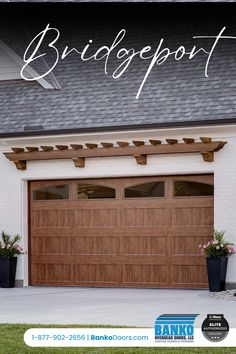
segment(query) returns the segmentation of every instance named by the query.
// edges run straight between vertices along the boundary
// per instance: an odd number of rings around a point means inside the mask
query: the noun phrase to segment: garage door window
[[[139,198],[158,197],[164,197],[164,183],[163,181],[159,181],[157,182],[145,183],[137,185],[132,186],[125,188],[125,198]]]
[[[77,193],[78,199],[111,199],[116,197],[116,192],[114,188],[104,186],[89,184],[89,185],[82,184],[84,185],[78,185],[78,195]]]
[[[190,181],[174,181],[174,196],[177,197],[196,196],[213,196],[214,194],[214,186],[210,184],[203,183]]]
[[[33,191],[33,200],[52,200],[65,199],[69,199],[69,186],[68,184],[65,184],[61,185],[55,185],[46,187]]]

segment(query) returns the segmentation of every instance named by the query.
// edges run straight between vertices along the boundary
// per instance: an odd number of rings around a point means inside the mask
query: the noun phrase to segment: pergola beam
[[[151,144],[146,144],[140,141],[135,141],[138,145],[131,145],[127,142],[117,142],[118,146],[115,146],[111,143],[102,143],[102,147],[98,147],[98,144],[91,144],[89,143],[85,144],[88,148],[84,148],[80,145],[72,144],[70,149],[67,145],[57,145],[57,150],[52,146],[41,146],[42,151],[34,150],[36,151],[27,151],[23,148],[14,148],[14,152],[8,152],[4,154],[6,158],[15,163],[18,169],[23,169],[25,161],[47,160],[70,159],[74,161],[76,167],[84,167],[86,158],[106,157],[125,156],[134,156],[138,164],[147,164],[147,155],[171,154],[188,153],[200,153],[205,161],[212,162],[214,158],[214,152],[220,150],[227,143],[223,141],[212,141],[206,142],[206,139],[200,138],[205,142],[194,142],[193,138],[184,139],[184,143],[177,143],[177,139],[165,139],[169,143],[162,144],[156,141],[151,140]]]

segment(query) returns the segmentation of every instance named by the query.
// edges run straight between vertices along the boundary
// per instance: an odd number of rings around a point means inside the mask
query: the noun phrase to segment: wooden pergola
[[[68,159],[73,160],[75,167],[85,168],[85,162],[87,158],[124,156],[133,156],[138,164],[143,165],[147,164],[147,156],[150,155],[166,154],[199,153],[201,154],[204,161],[210,162],[214,161],[214,152],[218,151],[223,148],[226,143],[225,141],[212,141],[212,138],[208,137],[200,137],[197,142],[192,138],[182,138],[181,141],[174,139],[165,139],[165,141],[150,139],[148,143],[144,141],[136,140],[132,141],[132,143],[123,141],[117,141],[116,143],[106,142],[97,143],[75,144],[66,145],[44,146],[37,147],[28,146],[24,148],[20,147],[12,147],[12,152],[8,152],[4,153],[7,159],[13,162],[18,170],[26,170],[27,166],[27,161],[54,160],[61,159]]]

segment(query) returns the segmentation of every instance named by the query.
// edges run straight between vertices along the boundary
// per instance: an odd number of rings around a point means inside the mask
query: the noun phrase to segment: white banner
[[[173,336],[173,339],[167,339],[164,341],[155,341],[155,328],[33,328],[26,331],[24,335],[24,340],[27,345],[33,347],[236,347],[236,328],[230,328],[227,337],[220,341],[211,341],[205,338],[200,328],[195,328],[193,339],[189,341],[188,340],[181,341],[181,338],[177,336]]]

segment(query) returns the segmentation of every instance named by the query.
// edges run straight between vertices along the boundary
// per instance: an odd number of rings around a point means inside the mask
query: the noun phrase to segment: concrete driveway
[[[53,324],[102,324],[138,326],[148,326],[153,327],[155,319],[158,315],[165,313],[194,313],[201,314],[197,317],[196,324],[199,327],[207,314],[224,314],[230,325],[236,327],[236,309],[235,302],[228,300],[219,300],[208,296],[208,291],[204,290],[190,290],[156,289],[86,288],[67,287],[27,287],[23,288],[16,288],[6,289],[0,288],[0,323],[30,323]]]

